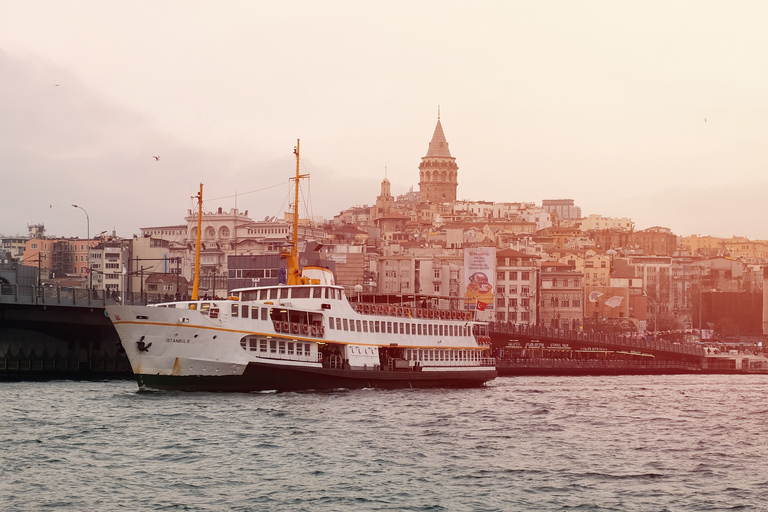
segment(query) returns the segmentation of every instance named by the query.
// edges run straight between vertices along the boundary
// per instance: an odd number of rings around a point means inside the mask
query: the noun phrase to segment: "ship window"
[[[443,336],[443,326],[441,323],[438,327],[438,334],[439,336]]]
[[[261,308],[261,320],[267,320],[268,318],[268,308]]]
[[[258,347],[258,340],[256,339],[251,339],[250,342],[250,350],[253,351],[257,351]]]
[[[410,330],[411,324],[407,323],[405,325],[405,334],[409,334],[411,333]]]
[[[361,330],[361,320],[356,320],[357,330],[359,333]]]
[[[286,352],[286,342],[284,341],[279,341],[279,353],[281,354],[285,354]]]
[[[362,322],[363,332],[368,332],[368,322],[367,320],[363,320]]]
[[[433,326],[434,325],[430,324],[428,326],[428,334],[431,336],[433,333]]]
[[[422,326],[421,324],[417,324],[418,335],[421,335],[422,333]]]
[[[200,311],[205,314],[207,314],[210,308],[210,303],[201,303],[200,306]]]
[[[277,340],[270,340],[270,353],[276,353],[277,351]]]
[[[247,340],[246,338],[242,338],[240,341],[241,347],[244,349],[248,348],[247,347]]]
[[[273,288],[269,290],[269,299],[274,300],[278,298],[278,289],[274,288]]]
[[[349,319],[345,318],[343,320],[343,330],[347,331],[348,329],[349,331],[348,324],[348,320]]]
[[[260,340],[260,352],[262,352],[266,353],[267,351],[267,340]]]
[[[284,299],[289,298],[289,294],[290,288],[286,288],[288,287],[284,288],[280,288],[279,290],[280,292],[279,294],[281,299]]]
[[[259,290],[259,300],[263,301],[268,299],[268,290],[266,289],[262,289],[264,290]]]
[[[242,305],[241,307],[242,317],[244,318],[248,318],[249,314],[249,306],[245,305]]]
[[[322,298],[322,288],[316,287],[312,289],[312,294],[313,298]]]
[[[258,319],[259,317],[259,312],[260,308],[254,306],[254,307],[251,308],[251,318],[254,319]]]
[[[238,317],[238,310],[239,306],[236,304],[232,304],[231,307],[231,316],[234,317]]]
[[[325,288],[325,297],[326,299],[330,299],[331,297],[330,293],[330,289],[329,288]]]
[[[375,321],[375,332],[378,333],[380,332],[380,321]]]
[[[296,355],[298,356],[302,356],[303,354],[303,343],[297,343],[296,346]]]
[[[387,333],[392,333],[392,322],[388,321],[389,322],[386,322]]]
[[[330,329],[334,329],[335,328],[334,317],[329,317],[329,327]]]
[[[293,355],[294,353],[294,342],[288,342],[287,347],[287,351],[288,355]]]
[[[300,288],[293,288],[292,291],[292,298],[309,298],[310,296],[310,292],[311,292],[310,288],[302,287],[298,287]]]
[[[343,329],[342,328],[342,319],[338,318],[336,318],[336,328],[339,330]]]
[[[305,353],[306,355],[310,355],[311,353],[311,346],[309,343],[305,343],[304,345],[305,349]]]

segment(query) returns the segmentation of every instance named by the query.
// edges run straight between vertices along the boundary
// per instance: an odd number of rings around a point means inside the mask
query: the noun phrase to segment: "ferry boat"
[[[494,359],[490,357],[490,340],[487,323],[474,321],[472,311],[412,307],[416,303],[386,304],[350,303],[342,286],[336,285],[331,270],[319,266],[299,269],[297,243],[297,206],[299,176],[299,145],[295,150],[297,164],[292,245],[287,254],[287,285],[234,289],[226,300],[199,300],[197,276],[193,286],[192,300],[169,302],[145,306],[125,305],[106,306],[107,312],[120,338],[140,387],[167,390],[249,392],[271,390],[281,391],[350,388],[469,387],[482,386],[497,376]],[[200,228],[198,229],[196,277],[199,273]],[[202,184],[197,201],[202,212]]]

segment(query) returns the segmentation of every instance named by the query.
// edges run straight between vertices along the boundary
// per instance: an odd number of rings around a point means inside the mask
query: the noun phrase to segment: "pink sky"
[[[768,239],[765,200],[768,195],[768,67],[766,63],[768,5],[763,2],[456,2],[252,2],[139,1],[135,2],[0,2],[0,234],[26,234],[26,224],[44,222],[50,235],[85,236],[84,215],[69,204],[81,204],[89,212],[92,234],[109,229],[128,237],[144,226],[180,223],[201,181],[209,198],[227,198],[206,203],[207,210],[237,206],[257,219],[280,214],[285,207],[296,139],[301,138],[304,171],[311,173],[311,213],[329,218],[348,206],[374,203],[386,167],[394,195],[418,188],[418,164],[426,152],[441,104],[443,128],[459,168],[459,199],[541,203],[542,199],[573,198],[585,214],[632,218],[639,230],[661,224],[679,233]],[[284,182],[286,186],[249,194],[245,193]]]

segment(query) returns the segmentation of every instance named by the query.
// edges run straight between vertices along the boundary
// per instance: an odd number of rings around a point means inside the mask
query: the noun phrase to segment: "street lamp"
[[[654,316],[653,314],[654,323],[653,338],[655,341],[657,322],[657,301],[653,298],[648,295],[644,292],[643,293],[643,294],[646,298],[651,300],[653,304],[654,308]]]
[[[72,207],[80,209],[85,213],[87,221],[87,271],[89,279],[89,290],[93,289],[92,288],[92,275],[90,261],[90,239],[89,216],[86,210],[82,207],[72,203]]]

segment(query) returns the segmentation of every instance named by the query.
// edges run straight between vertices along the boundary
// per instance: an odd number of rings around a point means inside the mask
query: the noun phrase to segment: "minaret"
[[[440,111],[438,106],[438,118],[436,127],[426,155],[422,160],[419,166],[420,173],[419,178],[420,198],[421,202],[438,203],[455,202],[457,195],[457,173],[458,167],[450,153],[440,120]]]
[[[385,169],[385,177],[381,184],[381,192],[376,201],[374,219],[386,215],[390,213],[394,204],[394,198],[391,194],[391,185],[386,176],[386,167]]]

